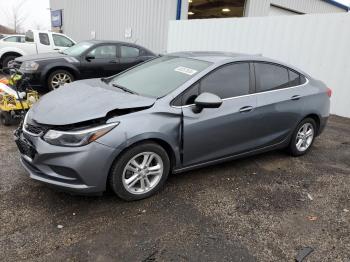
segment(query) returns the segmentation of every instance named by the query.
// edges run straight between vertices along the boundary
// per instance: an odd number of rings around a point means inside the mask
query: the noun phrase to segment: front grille
[[[27,142],[26,142],[21,139],[16,139],[15,141],[18,148],[21,154],[23,154],[33,159],[36,153],[35,149]]]
[[[26,124],[24,127],[25,131],[31,133],[35,135],[40,135],[46,131],[46,129],[40,126],[38,126],[30,124]]]

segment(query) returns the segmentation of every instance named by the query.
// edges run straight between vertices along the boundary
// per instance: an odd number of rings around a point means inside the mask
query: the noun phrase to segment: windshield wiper
[[[113,83],[112,86],[120,89],[124,91],[125,92],[127,92],[133,94],[139,95],[139,94],[125,87],[117,85]]]

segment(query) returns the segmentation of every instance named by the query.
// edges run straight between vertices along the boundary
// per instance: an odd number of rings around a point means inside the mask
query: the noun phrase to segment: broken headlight
[[[50,130],[44,135],[43,139],[50,144],[60,146],[73,147],[77,147],[86,145],[96,140],[106,134],[119,124],[119,122],[107,124],[95,127],[81,130],[73,131],[68,131]]]

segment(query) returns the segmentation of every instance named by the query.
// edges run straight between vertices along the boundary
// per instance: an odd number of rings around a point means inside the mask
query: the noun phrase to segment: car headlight
[[[43,139],[50,144],[60,146],[73,147],[77,147],[81,146],[86,145],[96,140],[106,134],[119,124],[119,121],[114,123],[107,124],[96,127],[75,131],[66,131],[50,130],[44,135]]]
[[[39,66],[40,65],[36,62],[32,61],[26,61],[22,63],[20,69],[25,72],[32,72],[37,70]]]

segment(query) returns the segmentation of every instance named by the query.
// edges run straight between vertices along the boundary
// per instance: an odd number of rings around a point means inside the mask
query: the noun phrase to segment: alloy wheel
[[[123,172],[122,179],[124,188],[130,193],[135,194],[143,194],[148,192],[157,186],[162,177],[164,169],[164,165],[161,157],[157,154],[153,152],[143,152],[133,157],[126,165]]]
[[[314,137],[314,128],[312,124],[310,123],[304,123],[306,124],[302,125],[298,131],[296,141],[296,147],[298,151],[303,152],[307,150],[309,148],[313,141]]]
[[[68,74],[64,73],[58,73],[54,75],[51,80],[51,85],[53,89],[56,89],[65,84],[68,83],[72,82],[72,81],[71,77]]]

